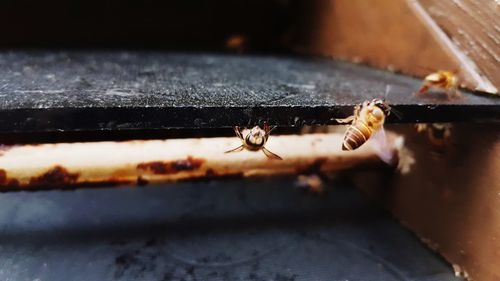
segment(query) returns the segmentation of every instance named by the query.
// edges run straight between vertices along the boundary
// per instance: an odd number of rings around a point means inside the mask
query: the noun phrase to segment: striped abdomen
[[[342,150],[355,150],[367,141],[372,135],[373,131],[367,124],[362,121],[358,120],[349,127],[346,132],[343,142],[342,146]]]
[[[453,73],[440,71],[440,72],[435,73],[428,75],[425,79],[425,81],[429,84],[426,86],[432,86],[440,88],[448,88],[453,85],[454,75],[452,74]]]
[[[248,150],[253,151],[257,151],[261,149],[265,144],[265,138],[253,139],[250,134],[245,138],[245,148]]]

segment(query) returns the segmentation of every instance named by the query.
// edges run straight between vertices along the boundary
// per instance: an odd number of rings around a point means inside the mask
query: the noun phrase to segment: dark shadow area
[[[30,279],[73,280],[211,280],[312,280],[352,280],[455,280],[448,265],[425,247],[410,233],[402,228],[390,215],[366,202],[346,181],[341,179],[324,181],[328,192],[323,196],[306,193],[294,186],[294,177],[252,180],[214,181],[139,188],[120,188],[92,190],[6,193],[0,195],[0,260],[17,265],[0,272],[0,278],[21,280]]]
[[[63,1],[59,0],[39,1],[22,0],[24,1],[3,1],[0,5],[0,49],[17,48],[117,48],[177,50],[200,50],[223,51],[237,51],[241,49],[228,47],[228,41],[231,37],[238,36],[243,38],[244,51],[266,52],[271,51],[283,51],[287,33],[292,25],[295,6],[294,1],[251,0],[237,1],[224,0],[220,1],[200,0],[149,1],[130,0],[126,1],[110,0],[104,1],[90,0]]]

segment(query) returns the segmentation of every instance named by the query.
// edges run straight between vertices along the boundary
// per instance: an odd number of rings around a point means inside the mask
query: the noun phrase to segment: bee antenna
[[[393,114],[394,113],[395,116],[400,120],[402,119],[402,115],[403,115],[401,112],[397,110],[393,107],[391,107],[390,110]]]
[[[385,94],[383,99],[381,100],[385,101],[385,97],[386,99],[388,95],[391,90],[391,85],[387,84],[386,85]]]

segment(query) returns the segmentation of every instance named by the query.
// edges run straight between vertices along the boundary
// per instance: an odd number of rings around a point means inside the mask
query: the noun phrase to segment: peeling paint
[[[206,160],[194,158],[189,155],[186,159],[171,161],[158,161],[142,163],[138,164],[137,167],[138,170],[145,171],[152,174],[160,175],[173,174],[184,171],[190,171],[194,170],[199,169]]]
[[[75,173],[71,173],[65,168],[61,166],[55,166],[40,176],[31,178],[29,182],[28,186],[55,186],[59,185],[72,184],[76,183],[79,176],[79,174]]]

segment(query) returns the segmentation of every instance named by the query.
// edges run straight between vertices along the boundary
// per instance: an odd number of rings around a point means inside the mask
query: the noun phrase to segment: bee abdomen
[[[247,149],[248,150],[253,151],[257,151],[261,149],[264,145],[264,142],[260,143],[257,144],[252,142],[248,140],[245,141],[245,146]]]
[[[345,134],[342,146],[342,150],[355,150],[367,141],[371,135],[371,131],[368,126],[361,122],[360,122],[350,126]]]

